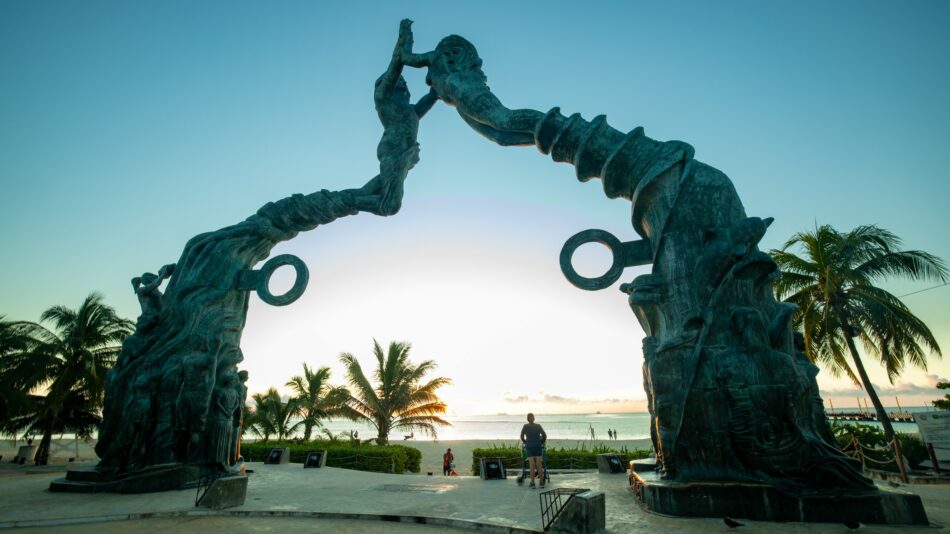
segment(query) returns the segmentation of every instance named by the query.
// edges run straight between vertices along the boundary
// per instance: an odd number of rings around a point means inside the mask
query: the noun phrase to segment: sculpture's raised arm
[[[481,69],[482,62],[472,44],[460,36],[450,35],[440,41],[435,50],[422,54],[407,53],[401,61],[406,65],[416,67],[428,67],[427,81],[441,100],[457,108],[463,119],[478,132],[496,143],[507,146],[516,145],[521,146],[534,145],[534,131],[545,115],[541,112],[529,109],[512,110],[504,106],[487,86],[487,79]]]

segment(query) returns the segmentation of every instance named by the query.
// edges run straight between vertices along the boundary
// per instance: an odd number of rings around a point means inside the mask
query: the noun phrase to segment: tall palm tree
[[[21,326],[28,329],[33,339],[28,348],[3,356],[2,373],[8,383],[12,383],[20,392],[30,394],[31,406],[14,425],[20,428],[43,433],[36,455],[36,464],[41,465],[48,463],[52,433],[72,430],[82,435],[98,424],[98,412],[102,405],[106,372],[112,367],[121,348],[121,343],[133,330],[133,322],[118,316],[115,310],[104,303],[101,293],[92,292],[76,310],[61,306],[55,306],[43,312],[39,322],[51,324],[52,330],[39,325]],[[39,394],[45,390],[45,397]]]
[[[410,343],[391,342],[385,355],[382,348],[374,339],[374,354],[378,363],[373,375],[376,385],[372,384],[354,356],[348,353],[341,354],[340,359],[346,368],[347,380],[352,388],[343,413],[354,420],[364,420],[378,430],[377,444],[387,445],[390,431],[395,429],[418,430],[428,435],[437,436],[437,427],[452,425],[438,416],[446,412],[446,406],[435,393],[438,388],[451,383],[451,379],[439,377],[423,382],[423,376],[435,369],[437,365],[429,359],[415,366],[409,361]]]
[[[907,362],[926,371],[928,351],[940,357],[941,351],[930,329],[897,297],[874,284],[893,277],[946,282],[949,272],[941,259],[922,251],[901,251],[899,239],[892,233],[873,225],[860,226],[844,234],[825,224],[812,233],[798,233],[786,242],[782,249],[770,251],[782,272],[774,285],[777,297],[798,306],[793,318],[794,326],[804,334],[806,355],[812,360],[824,363],[837,376],[844,374],[866,389],[889,441],[894,437],[893,427],[868,376],[854,340],[859,337],[867,355],[879,359],[891,383],[899,376]],[[788,250],[798,245],[805,254],[799,256]],[[850,355],[853,369],[849,364],[845,351]]]
[[[271,387],[263,394],[257,393],[252,396],[254,406],[251,429],[256,434],[262,437],[266,443],[272,435],[276,435],[279,442],[293,434],[304,421],[291,422],[294,417],[300,414],[301,407],[298,401],[292,398],[285,402],[281,399],[278,389]]]
[[[303,366],[304,374],[293,377],[285,384],[294,391],[296,400],[300,405],[303,417],[304,439],[309,441],[314,427],[323,427],[319,420],[341,414],[340,408],[345,402],[348,396],[345,388],[330,386],[329,381],[331,372],[329,367],[324,366],[313,372],[305,362]]]

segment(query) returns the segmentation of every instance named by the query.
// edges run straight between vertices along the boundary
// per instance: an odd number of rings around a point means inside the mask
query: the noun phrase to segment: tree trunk
[[[377,440],[377,445],[388,445],[388,437],[390,429],[385,421],[377,420],[378,435]]]
[[[310,441],[313,427],[313,424],[309,423],[305,423],[305,427],[304,438],[305,441]]]
[[[43,436],[36,454],[35,461],[35,465],[47,465],[49,460],[49,456],[51,444],[51,439],[56,420],[56,416],[48,416],[44,429]]]
[[[858,353],[852,337],[846,334],[846,340],[860,378],[869,397],[875,408],[876,414],[883,427],[886,439],[890,443],[894,440],[895,434],[888,416],[868,376]]]

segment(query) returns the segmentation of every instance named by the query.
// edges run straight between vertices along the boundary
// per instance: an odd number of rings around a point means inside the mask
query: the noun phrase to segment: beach
[[[504,447],[519,447],[517,439],[510,440],[445,440],[429,441],[417,440],[393,441],[392,443],[410,446],[418,449],[422,452],[421,469],[422,475],[432,471],[434,476],[440,476],[442,472],[442,455],[450,447],[455,457],[456,469],[459,475],[466,476],[471,474],[472,454],[474,449],[479,448]],[[549,449],[574,449],[600,447],[604,446],[618,450],[625,446],[627,450],[640,449],[651,449],[650,439],[616,440],[597,440],[549,439],[547,445]]]

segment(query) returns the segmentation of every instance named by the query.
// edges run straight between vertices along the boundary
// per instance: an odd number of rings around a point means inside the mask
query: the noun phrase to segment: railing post
[[[902,480],[905,484],[909,483],[909,480],[900,447],[897,437],[895,436],[892,443],[896,457],[896,459],[900,472]]]
[[[933,445],[929,442],[926,443],[928,452],[933,468],[934,472],[939,475],[940,471],[939,463],[937,459]]]
[[[862,466],[863,471],[866,467],[864,457],[863,450],[860,443],[854,435],[852,435],[852,446],[854,446],[858,458]]]

